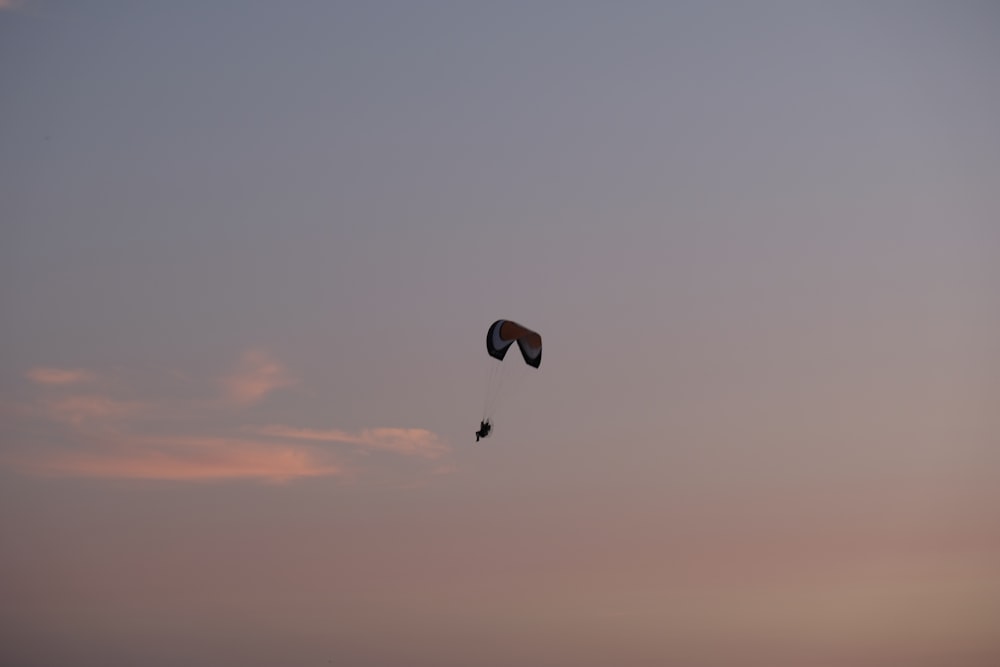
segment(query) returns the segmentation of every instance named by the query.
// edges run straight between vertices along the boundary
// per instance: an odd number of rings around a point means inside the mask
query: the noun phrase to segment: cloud
[[[251,405],[261,400],[274,390],[291,385],[295,382],[282,364],[274,359],[265,351],[258,349],[245,350],[235,372],[222,379],[223,391],[228,401],[239,406]]]
[[[318,456],[318,452],[302,446],[282,446],[239,438],[189,436],[183,437],[122,435],[116,438],[79,450],[43,454],[14,461],[14,466],[28,473],[41,476],[180,481],[256,480],[282,482],[298,478],[342,475],[342,468]]]
[[[120,422],[127,419],[138,417],[146,412],[147,406],[141,403],[120,401],[101,395],[75,395],[67,397],[49,400],[42,403],[40,410],[43,417],[47,420],[68,423],[78,426],[88,423],[101,422]]]
[[[136,385],[137,375],[124,374],[133,381],[108,384],[100,374],[81,369],[38,366],[23,375],[33,385],[31,401],[17,402],[0,400],[0,409],[10,425],[27,440],[2,451],[0,463],[28,475],[114,479],[139,479],[189,481],[232,480],[284,481],[308,477],[343,476],[347,473],[327,443],[344,443],[362,452],[381,451],[421,459],[438,459],[449,450],[433,432],[416,428],[369,428],[358,431],[301,429],[288,426],[246,426],[242,413],[274,391],[296,382],[283,365],[262,349],[245,350],[232,372],[224,377],[193,379],[183,375],[184,386],[178,388],[151,378]],[[167,389],[167,396],[149,395],[159,389]],[[438,473],[452,472],[439,461]]]
[[[64,369],[48,367],[36,367],[26,372],[25,376],[35,384],[53,386],[65,386],[79,384],[93,381],[95,378],[91,372],[81,369]],[[0,0],[0,4],[4,1]]]
[[[279,425],[256,428],[255,432],[261,435],[287,439],[342,443],[354,445],[369,449],[393,452],[404,455],[428,458],[438,458],[449,450],[432,431],[416,428],[378,428],[364,429],[355,433],[335,429],[323,430],[304,429]]]
[[[0,0],[0,11],[7,10],[15,10],[19,8],[24,5],[24,0]]]

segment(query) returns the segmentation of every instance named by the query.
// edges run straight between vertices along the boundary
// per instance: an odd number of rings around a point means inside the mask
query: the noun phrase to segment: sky
[[[993,2],[257,2],[0,0],[0,663],[25,667],[134,665],[422,667],[740,665],[975,667],[1000,664],[1000,26],[1000,8]],[[496,363],[485,354],[485,330],[504,317],[541,333],[545,358],[537,371],[509,354],[490,438],[474,441]]]

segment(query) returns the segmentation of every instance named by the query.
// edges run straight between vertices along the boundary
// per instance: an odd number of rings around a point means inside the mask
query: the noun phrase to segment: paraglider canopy
[[[541,335],[509,320],[498,320],[489,327],[487,338],[487,348],[489,355],[499,360],[503,360],[509,347],[516,341],[519,349],[526,363],[535,368],[540,367],[542,348]]]

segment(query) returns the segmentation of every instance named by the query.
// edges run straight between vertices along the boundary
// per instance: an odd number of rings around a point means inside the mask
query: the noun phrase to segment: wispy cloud
[[[275,425],[254,429],[257,434],[287,439],[350,444],[364,448],[392,452],[405,455],[436,459],[449,450],[432,431],[416,428],[378,428],[364,429],[354,433],[337,429],[319,430],[298,428],[280,425]]]
[[[232,372],[222,377],[198,379],[182,373],[184,387],[165,396],[150,395],[149,387],[163,387],[161,378],[144,385],[135,375],[127,384],[120,378],[111,384],[99,373],[87,369],[40,366],[24,372],[33,396],[29,401],[0,401],[9,425],[21,422],[19,432],[31,434],[32,445],[12,446],[2,453],[1,464],[27,474],[40,476],[191,481],[230,480],[284,481],[308,477],[344,476],[351,452],[336,452],[325,443],[344,443],[358,452],[384,451],[415,459],[437,460],[449,450],[434,432],[418,428],[369,428],[358,431],[305,429],[288,426],[245,426],[249,409],[274,391],[297,381],[280,361],[262,349],[245,350]],[[454,469],[438,461],[435,473],[444,474]]]
[[[285,367],[264,350],[258,349],[249,349],[244,352],[238,366],[233,372],[222,379],[223,392],[228,401],[239,406],[251,405],[261,400],[274,390],[291,385],[295,382]]]
[[[247,439],[218,437],[161,437],[122,435],[89,448],[72,451],[49,452],[43,455],[15,460],[14,465],[24,471],[38,476],[183,481],[202,481],[250,479],[279,482],[308,477],[343,475],[343,469],[315,451],[303,446],[281,446]]]
[[[46,420],[69,423],[78,426],[99,422],[108,423],[118,423],[141,416],[149,409],[144,403],[120,401],[103,395],[91,394],[93,395],[75,395],[47,400],[39,408],[42,415]]]
[[[19,8],[24,5],[24,0],[0,0],[0,11],[9,10],[14,10]]]
[[[82,369],[67,369],[48,367],[37,367],[31,369],[25,374],[28,379],[34,383],[39,385],[60,386],[67,386],[90,382],[96,378],[92,372]]]

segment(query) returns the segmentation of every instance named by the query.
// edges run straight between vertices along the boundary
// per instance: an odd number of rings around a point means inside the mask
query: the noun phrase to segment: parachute
[[[516,341],[526,364],[538,369],[541,361],[542,347],[542,340],[539,334],[511,321],[505,320],[498,320],[490,326],[487,335],[487,350],[490,356],[498,360],[503,361],[509,347]]]
[[[507,353],[515,342],[526,365],[536,369],[540,367],[542,352],[542,340],[540,334],[512,321],[500,319],[496,321],[489,327],[486,338],[486,346],[490,360],[482,420],[483,424],[490,423],[494,414],[499,406],[501,399],[512,392],[514,388],[503,386],[511,384],[510,380],[520,379],[525,369],[520,363],[511,359],[505,360]]]

